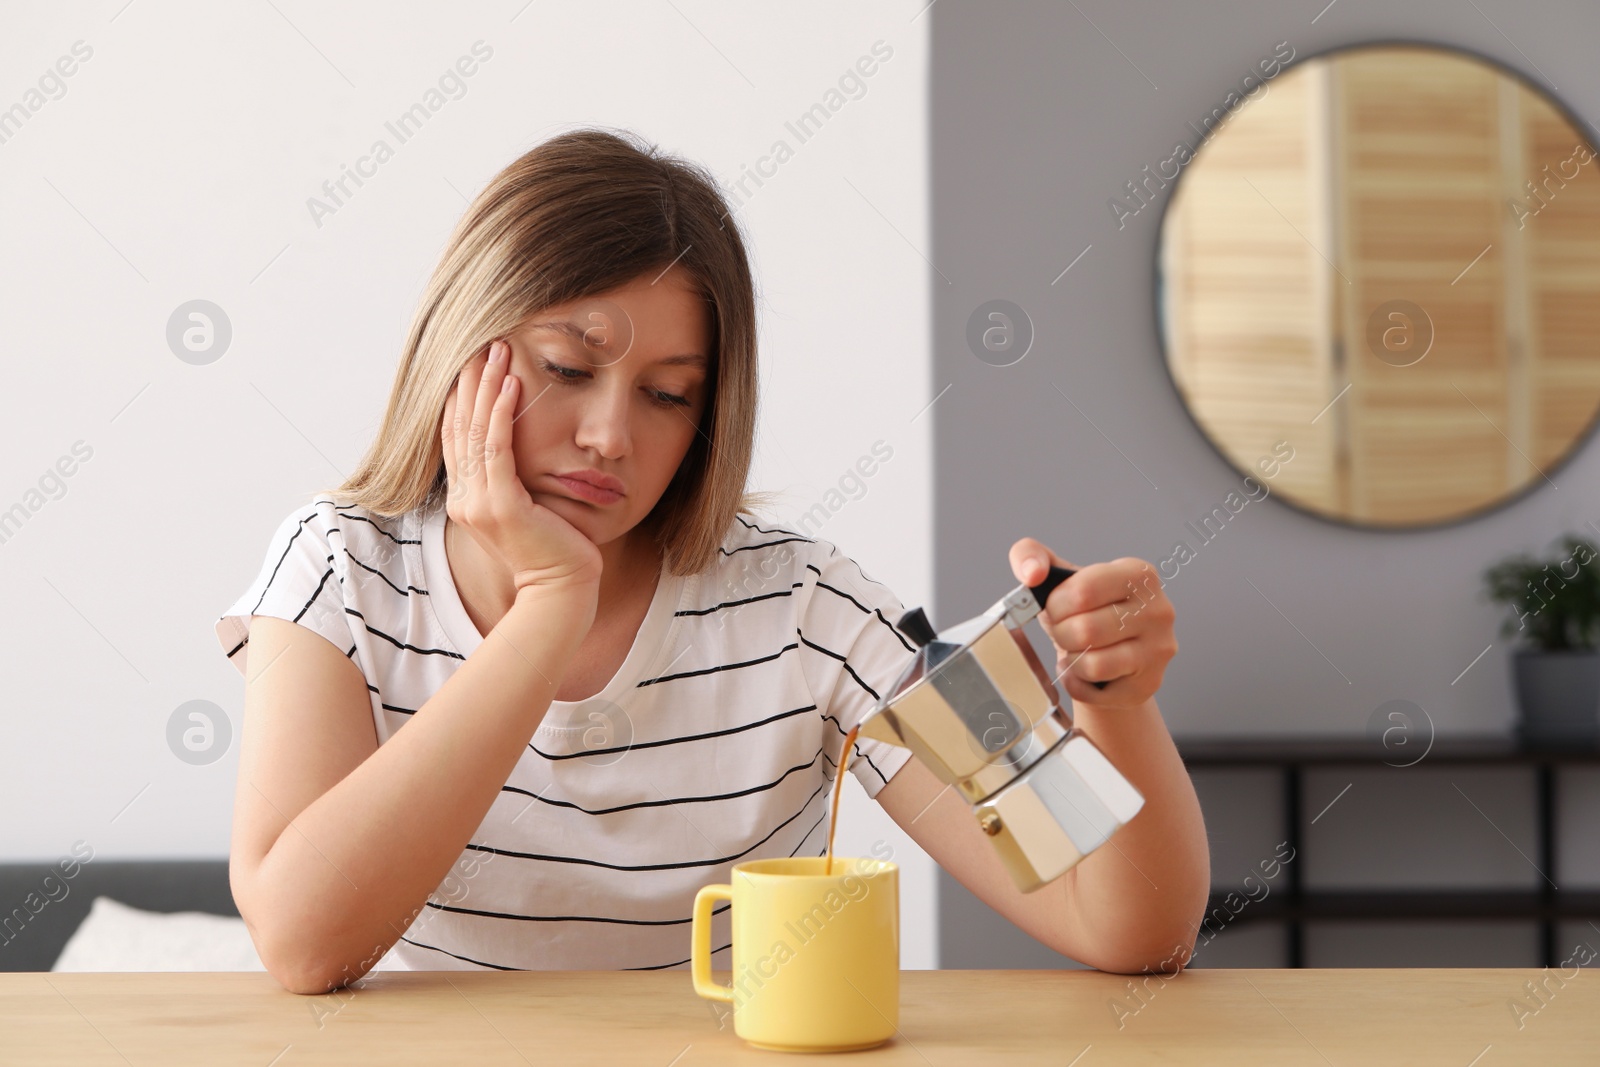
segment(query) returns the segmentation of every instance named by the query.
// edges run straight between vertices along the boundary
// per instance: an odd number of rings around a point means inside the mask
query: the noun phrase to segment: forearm
[[[257,882],[262,898],[273,901],[272,935],[288,958],[302,960],[299,992],[321,992],[359,977],[396,942],[459,857],[528,745],[593,617],[592,593],[526,588],[480,646],[393,737],[303,811],[280,834],[260,864]]]
[[[1210,878],[1208,845],[1201,810],[1190,778],[1153,698],[1134,708],[1103,708],[1074,701],[1074,725],[1082,729],[1146,799],[1143,808],[1102,847],[1071,870],[1071,921],[1095,946],[1100,968],[1134,974],[1144,968],[1174,970],[1188,959],[1207,902]]]

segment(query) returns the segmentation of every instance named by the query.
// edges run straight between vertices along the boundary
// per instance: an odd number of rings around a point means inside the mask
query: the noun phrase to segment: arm
[[[1147,799],[1141,811],[1103,845],[1060,878],[1027,895],[1019,891],[962,796],[913,758],[880,790],[876,798],[901,828],[967,889],[1040,943],[1096,969],[1124,973],[1175,971],[1190,957],[1209,891],[1209,862],[1204,826],[1191,782],[1152,699],[1143,708],[1102,710],[1075,703],[1078,724]]]
[[[247,652],[245,718],[229,868],[235,898],[267,969],[293,993],[321,993],[360,977],[400,936],[455,863],[528,744],[594,615],[595,591],[584,586],[525,586],[484,642],[388,742],[377,746],[365,680],[356,666],[323,638],[297,624],[266,616],[256,617]]]
[[[1053,591],[1041,619],[1058,651],[1057,672],[1073,704],[1074,722],[1146,798],[1142,810],[1103,845],[1060,878],[1028,895],[1019,892],[959,793],[912,760],[876,797],[897,823],[968,889],[1040,942],[1092,967],[1115,972],[1174,971],[1189,961],[1208,899],[1210,876],[1207,836],[1194,787],[1154,701],[1167,663],[1176,653],[1172,607],[1146,562],[1126,557],[1084,567]],[[1031,584],[1043,577],[1046,562],[1071,567],[1037,541],[1027,537],[1014,544],[1010,557],[1018,578]],[[1095,689],[1090,680],[1107,680],[1106,689]]]
[[[266,967],[292,992],[319,993],[358,978],[395,943],[457,860],[523,753],[596,616],[603,563],[599,548],[571,523],[534,502],[517,472],[512,433],[520,380],[508,371],[509,345],[497,338],[463,367],[440,417],[441,456],[447,475],[447,513],[493,557],[514,590],[512,604],[477,649],[386,744],[377,746],[364,676],[327,639],[271,614],[256,618],[246,664],[246,710],[230,869],[234,896]],[[286,535],[285,546],[298,544],[300,580],[309,580],[322,548]]]
[[[1194,786],[1168,731],[1153,697],[1138,706],[1107,708],[1074,700],[1074,721],[1147,799],[1141,811],[1102,847],[1069,872],[1072,924],[1077,930],[1077,943],[1108,964],[1093,964],[1103,969],[1132,973],[1144,968],[1172,973],[1190,959],[1209,896],[1210,871],[1207,835]]]

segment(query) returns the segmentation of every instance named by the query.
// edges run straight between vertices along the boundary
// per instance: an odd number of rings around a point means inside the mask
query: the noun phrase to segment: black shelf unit
[[[1536,776],[1540,870],[1553,877],[1557,868],[1555,771],[1562,764],[1600,764],[1600,744],[1579,742],[1557,744],[1537,743],[1506,735],[1436,737],[1420,759],[1401,754],[1374,739],[1339,737],[1174,739],[1187,768],[1276,767],[1281,773],[1286,839],[1298,858],[1303,844],[1301,809],[1301,773],[1307,766],[1342,765],[1389,766],[1455,764],[1533,766]],[[1303,923],[1323,919],[1410,919],[1533,919],[1540,924],[1541,955],[1545,966],[1557,966],[1556,925],[1560,919],[1600,916],[1600,891],[1559,891],[1546,880],[1540,889],[1521,891],[1469,890],[1443,891],[1432,890],[1308,891],[1302,884],[1300,862],[1285,865],[1288,881],[1283,890],[1241,911],[1236,922],[1285,921],[1288,935],[1288,966],[1298,968],[1304,965]],[[1226,894],[1213,894],[1209,907],[1221,907]]]

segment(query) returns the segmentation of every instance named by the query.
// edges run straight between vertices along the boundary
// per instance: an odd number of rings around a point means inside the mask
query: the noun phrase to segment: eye
[[[688,398],[681,396],[658,391],[654,391],[657,402],[666,405],[672,405],[686,407],[690,405]]]
[[[537,361],[540,368],[552,374],[560,384],[576,384],[577,380],[587,376],[587,372],[575,368],[571,368],[552,363],[540,357]],[[687,407],[692,404],[687,397],[656,390],[648,390],[655,405],[665,408],[674,406]]]
[[[538,365],[543,369],[551,372],[557,376],[559,380],[569,382],[583,375],[582,371],[557,365],[541,359]],[[568,373],[574,377],[567,377]]]

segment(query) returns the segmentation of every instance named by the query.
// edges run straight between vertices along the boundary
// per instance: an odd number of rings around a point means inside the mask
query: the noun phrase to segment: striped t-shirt
[[[740,514],[726,532],[714,565],[693,576],[662,576],[623,666],[602,691],[585,701],[554,701],[455,866],[375,969],[657,969],[687,965],[693,897],[701,885],[728,882],[733,864],[758,858],[824,854],[830,791],[844,737],[909,663],[916,647],[895,628],[902,602],[831,543]],[[215,624],[220,645],[243,675],[251,615],[293,620],[324,636],[365,675],[379,744],[393,736],[483,641],[457,594],[444,548],[443,502],[387,518],[320,494],[285,518],[272,536],[259,575]],[[849,766],[870,797],[911,757],[905,748],[860,739]],[[713,966],[730,967],[727,904],[712,919]]]

